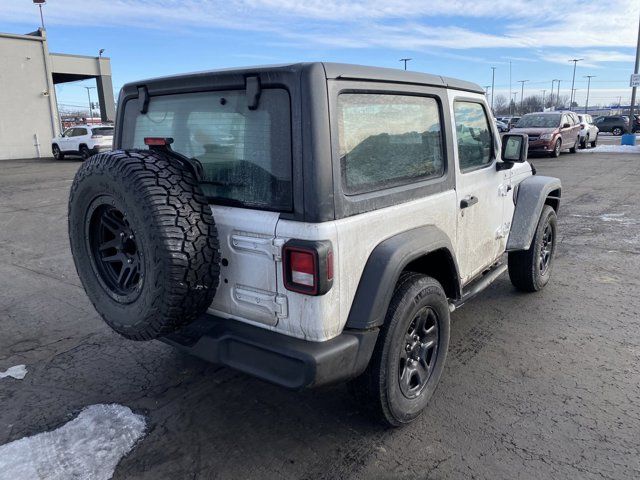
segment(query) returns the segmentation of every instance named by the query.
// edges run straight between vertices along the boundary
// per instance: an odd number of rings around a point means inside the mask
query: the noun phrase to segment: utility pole
[[[521,83],[521,95],[520,112],[521,116],[524,112],[523,108],[524,90],[524,86],[525,82],[527,82],[530,80],[520,80],[517,82]]]
[[[493,66],[491,67],[492,71],[492,79],[491,92],[492,90],[491,99],[491,110],[493,114],[495,114],[494,109],[494,102],[495,92],[494,88],[495,82],[495,72],[496,68],[497,67]]]
[[[92,105],[90,94],[90,90],[93,89],[97,88],[95,87],[85,87],[87,86],[83,87],[87,90],[89,105],[89,117],[92,118],[93,118]]]
[[[404,62],[404,69],[406,72],[407,68],[407,62],[413,59],[411,58],[402,58],[398,61],[403,62]]]
[[[544,88],[542,91],[543,95],[542,96],[542,106],[543,112],[545,109],[545,97],[546,91]]]
[[[570,110],[574,100],[574,91],[575,77],[577,62],[584,60],[585,59],[582,58],[578,59],[572,59],[568,61],[570,62],[574,62],[573,74],[572,85],[571,97],[570,104],[569,109],[570,107]]]
[[[588,82],[587,95],[585,105],[585,114],[589,113],[588,112],[588,106],[590,90],[590,86],[591,78],[595,77],[595,75],[587,75],[583,77],[586,78],[588,78]]]
[[[634,110],[636,98],[636,92],[637,88],[633,86],[630,105],[629,124],[629,133],[633,133],[633,126],[635,123]],[[638,74],[640,65],[640,23],[639,28],[637,44],[634,74]]]

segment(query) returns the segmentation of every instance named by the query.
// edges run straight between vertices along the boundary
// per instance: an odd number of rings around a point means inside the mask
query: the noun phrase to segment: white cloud
[[[46,23],[83,26],[92,21],[96,25],[121,25],[139,28],[177,28],[183,31],[217,28],[266,32],[293,46],[304,47],[313,46],[336,48],[369,48],[384,47],[407,51],[418,51],[429,47],[456,50],[511,47],[527,49],[556,47],[575,48],[606,47],[631,47],[635,45],[638,9],[637,0],[611,0],[607,2],[588,3],[581,0],[565,0],[559,10],[567,15],[558,15],[558,0],[436,0],[428,1],[406,0],[230,0],[154,0],[91,0],[68,0],[64,2],[50,2],[44,7]],[[30,2],[14,0],[3,5],[4,21],[37,23],[37,9]],[[474,27],[464,27],[469,19]]]

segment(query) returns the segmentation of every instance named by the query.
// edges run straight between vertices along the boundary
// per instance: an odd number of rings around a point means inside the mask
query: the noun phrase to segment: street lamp
[[[572,59],[568,61],[574,63],[574,67],[573,72],[571,98],[569,108],[571,109],[573,104],[574,98],[574,91],[575,77],[577,62],[584,60],[585,59],[582,58],[578,59]]]
[[[495,115],[494,108],[494,102],[495,92],[494,88],[495,82],[495,72],[496,68],[497,67],[493,66],[491,67],[492,71],[492,78],[491,93],[492,91],[491,98],[491,110]]]
[[[100,49],[99,50],[99,58],[101,58],[103,53],[105,50],[106,49],[102,48]]]
[[[542,98],[542,106],[543,112],[545,109],[545,101],[546,89],[543,89],[542,92],[543,93]]]
[[[46,5],[46,0],[32,0],[34,5],[35,4],[38,5],[40,11],[41,23],[42,29],[45,30],[43,18],[42,7],[45,3]]]
[[[557,110],[560,105],[560,79],[555,80],[558,82],[557,94],[556,103],[556,108]]]
[[[583,77],[586,78],[588,78],[588,84],[586,100],[585,105],[585,114],[589,113],[588,112],[588,104],[589,100],[590,86],[591,78],[595,77],[595,75],[587,75]]]
[[[398,61],[403,62],[404,62],[404,69],[406,72],[407,68],[407,62],[413,59],[411,58],[402,58]]]
[[[525,82],[527,82],[530,80],[520,80],[517,82],[521,83],[521,98],[520,113],[521,115],[524,113],[523,106],[524,90],[524,86]]]
[[[97,87],[85,87],[87,86],[83,87],[87,90],[89,105],[89,117],[92,118],[93,118],[92,105],[91,101],[90,92],[91,89],[95,89]]]

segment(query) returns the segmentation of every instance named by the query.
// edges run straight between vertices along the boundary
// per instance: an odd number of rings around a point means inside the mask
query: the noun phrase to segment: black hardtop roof
[[[350,64],[319,62],[282,64],[229,68],[197,72],[155,78],[126,83],[123,88],[125,89],[141,85],[148,85],[169,80],[174,81],[181,79],[185,80],[195,77],[209,77],[221,74],[233,74],[244,75],[266,73],[277,71],[286,71],[291,73],[300,72],[304,70],[317,71],[313,66],[322,66],[327,79],[347,79],[412,84],[418,84],[443,87],[479,93],[484,93],[483,89],[478,85],[474,83],[438,75],[388,68],[366,66]]]

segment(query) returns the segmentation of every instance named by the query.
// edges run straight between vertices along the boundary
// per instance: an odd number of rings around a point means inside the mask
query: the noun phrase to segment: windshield
[[[554,128],[558,127],[560,123],[561,115],[537,114],[527,114],[520,119],[517,123],[516,128]]]
[[[113,136],[114,132],[114,128],[112,127],[95,127],[97,128],[92,128],[92,132],[94,135],[109,136]]]
[[[218,203],[236,206],[244,206],[270,210],[287,211],[292,210],[290,102],[288,92],[283,89],[264,89],[261,94],[258,109],[248,110],[246,92],[242,90],[177,94],[151,97],[147,113],[140,115],[137,100],[126,102],[122,147],[146,149],[144,137],[168,137],[173,139],[172,149],[189,158],[197,159],[202,164],[204,176],[201,187],[206,196]]]

